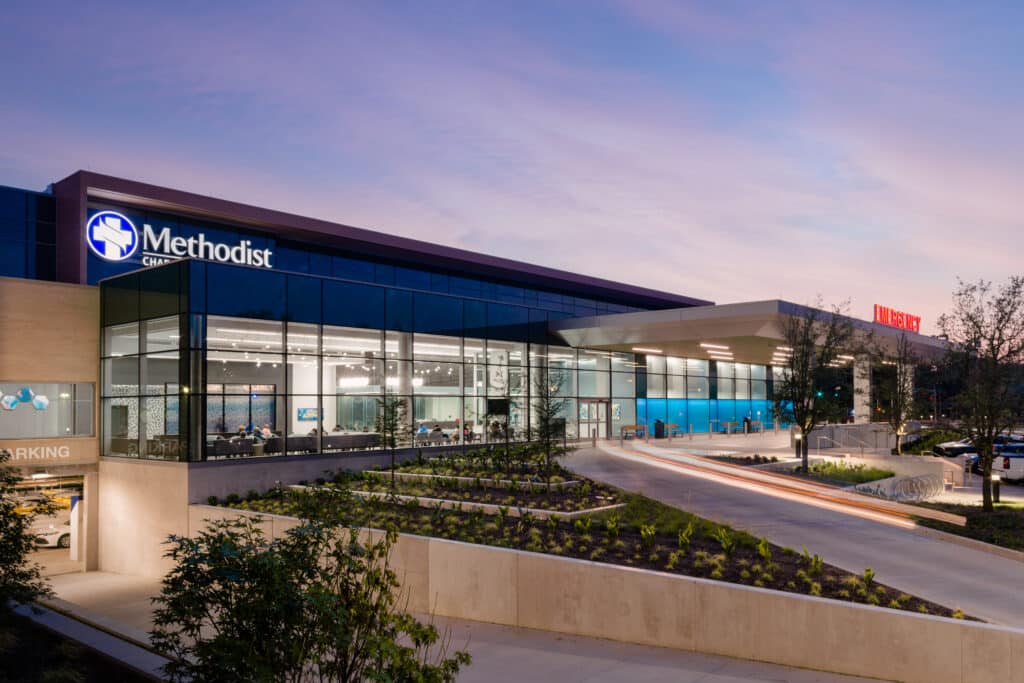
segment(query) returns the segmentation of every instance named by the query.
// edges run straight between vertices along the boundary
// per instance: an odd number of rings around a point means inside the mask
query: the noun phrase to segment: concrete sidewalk
[[[450,634],[450,650],[468,650],[475,661],[458,679],[468,683],[509,683],[525,681],[558,681],[562,683],[610,683],[620,681],[643,683],[726,683],[761,682],[790,683],[869,683],[865,679],[690,652],[628,644],[592,638],[567,636],[549,632],[454,619],[435,618],[433,623]],[[144,638],[150,624],[152,609],[150,597],[159,593],[159,581],[102,572],[55,576],[51,581],[62,606],[80,612],[85,619],[103,624],[104,628],[119,628],[130,639]],[[116,651],[135,646],[111,644]]]
[[[652,497],[665,503],[770,539],[777,544],[799,550],[804,546],[823,557],[826,562],[858,574],[870,565],[877,573],[879,582],[952,608],[960,607],[968,614],[996,624],[1024,629],[1024,594],[1012,589],[1021,581],[1022,563],[918,534],[912,530],[811,505],[803,502],[759,493],[752,487],[742,487],[701,477],[667,465],[627,460],[596,449],[583,449],[566,458],[563,464],[580,474]]]

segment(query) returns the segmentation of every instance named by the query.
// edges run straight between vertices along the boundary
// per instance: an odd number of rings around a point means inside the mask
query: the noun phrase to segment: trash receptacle
[[[751,419],[748,417],[743,417],[743,429],[744,433],[750,433],[751,429]]]
[[[662,420],[658,419],[654,423],[654,435],[656,439],[660,439],[665,438],[665,424]]]

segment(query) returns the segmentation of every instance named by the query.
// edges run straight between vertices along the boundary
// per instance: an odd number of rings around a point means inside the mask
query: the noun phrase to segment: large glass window
[[[51,438],[73,436],[91,436],[93,432],[93,399],[94,385],[89,383],[41,383],[12,381],[14,382],[0,382],[0,439],[10,439]]]

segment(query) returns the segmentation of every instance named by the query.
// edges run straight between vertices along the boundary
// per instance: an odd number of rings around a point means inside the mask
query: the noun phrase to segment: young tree
[[[556,459],[568,452],[565,443],[565,422],[564,413],[569,404],[568,399],[560,394],[567,378],[562,370],[539,367],[534,376],[531,400],[533,407],[533,418],[531,424],[531,438],[537,445],[543,457],[543,466],[545,477],[549,482]]]
[[[825,402],[818,400],[818,390],[841,355],[850,351],[854,343],[854,329],[852,321],[845,313],[847,303],[833,308],[831,313],[820,310],[822,304],[819,298],[814,306],[804,307],[797,313],[787,317],[783,324],[783,340],[789,351],[783,367],[782,377],[774,382],[773,411],[777,419],[795,424],[800,431],[802,464],[805,471],[808,466],[809,441],[810,433],[822,417]]]
[[[941,316],[937,324],[949,341],[948,364],[962,379],[962,390],[955,399],[961,412],[963,430],[977,451],[983,476],[983,510],[993,511],[991,482],[995,440],[1000,434],[1011,431],[1021,406],[1021,395],[1017,384],[1024,355],[1024,277],[1015,276],[995,289],[985,280],[967,284],[961,280],[953,296],[953,311]]]
[[[0,618],[6,615],[13,603],[30,603],[40,598],[52,595],[52,591],[42,576],[39,565],[31,561],[29,555],[35,548],[35,537],[30,531],[37,516],[53,513],[52,505],[42,505],[29,510],[19,509],[17,485],[21,479],[18,469],[8,465],[12,452],[0,448]]]
[[[901,333],[896,342],[895,348],[889,353],[879,349],[872,355],[888,365],[888,371],[884,373],[877,385],[877,398],[887,422],[896,436],[896,455],[902,455],[902,439],[906,432],[907,424],[913,416],[917,404],[914,393],[915,371],[920,362],[905,334]]]
[[[171,681],[215,682],[238,681],[281,682],[318,681],[453,681],[460,668],[471,662],[465,651],[446,658],[448,644],[433,625],[423,624],[399,609],[398,580],[387,559],[398,534],[391,530],[375,541],[359,530],[340,527],[329,521],[308,520],[276,540],[267,540],[255,519],[247,518],[213,521],[194,538],[171,536],[168,554],[176,567],[165,577],[155,612],[151,641],[157,651],[171,659],[164,669]]]
[[[378,409],[376,420],[376,430],[379,435],[380,445],[390,451],[391,461],[391,489],[395,489],[396,448],[410,438],[411,428],[408,417],[408,405],[406,399],[395,395],[391,392],[387,392],[383,398],[377,399]]]

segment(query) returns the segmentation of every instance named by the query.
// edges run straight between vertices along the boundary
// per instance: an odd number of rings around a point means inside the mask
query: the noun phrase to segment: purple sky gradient
[[[1023,236],[1024,140],[1020,5],[987,3],[982,11],[948,3],[748,3],[610,0],[606,2],[286,3],[12,3],[4,9],[9,31],[0,47],[0,184],[38,188],[82,168],[724,302],[780,297],[806,303],[820,293],[828,303],[851,298],[853,314],[869,318],[875,301],[923,315],[925,332],[947,307],[957,277],[1000,279],[1022,271],[1018,244]]]

